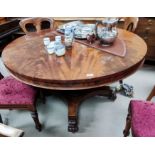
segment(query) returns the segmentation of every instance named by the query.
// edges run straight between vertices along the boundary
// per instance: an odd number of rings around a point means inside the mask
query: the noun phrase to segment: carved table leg
[[[70,93],[66,94],[65,98],[66,97],[68,101],[68,131],[71,132],[77,132],[78,130],[78,110],[80,103],[90,97],[95,96],[105,96],[109,98],[110,99],[115,100],[116,98],[116,94],[115,90],[108,86],[102,86],[104,87],[90,89],[73,91]]]
[[[120,80],[119,83],[120,83],[119,87],[116,87],[116,91],[118,92],[122,92],[125,96],[132,97],[133,97],[134,91],[133,90],[133,86],[123,83],[123,80]]]
[[[68,103],[68,130],[69,132],[73,132],[73,133],[78,131],[78,115],[77,117],[78,111],[78,107],[80,103],[81,102],[79,102],[72,100],[72,101]]]
[[[86,99],[93,96],[105,96],[109,98],[110,99],[115,100],[116,98],[116,94],[115,89],[113,89],[108,86],[104,86],[104,87],[89,89],[83,90],[65,91],[54,91],[53,93],[67,100],[68,104],[68,131],[73,133],[78,131],[78,109],[81,102]]]

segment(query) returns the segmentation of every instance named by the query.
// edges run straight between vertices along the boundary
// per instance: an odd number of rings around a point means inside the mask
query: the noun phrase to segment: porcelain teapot
[[[118,18],[106,18],[102,21],[97,21],[96,24],[96,35],[97,37],[100,41],[101,45],[105,46],[109,46],[113,44],[113,43],[117,37],[118,33],[116,26],[117,26]]]

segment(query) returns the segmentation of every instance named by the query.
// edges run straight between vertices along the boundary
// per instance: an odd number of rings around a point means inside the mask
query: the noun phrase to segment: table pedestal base
[[[68,131],[73,133],[78,131],[78,109],[81,102],[90,97],[95,96],[103,96],[107,97],[112,100],[115,100],[116,98],[116,93],[115,89],[110,88],[112,87],[106,86],[102,86],[104,87],[90,89],[80,90],[68,90],[52,91],[52,94],[58,95],[60,97],[66,100],[68,104]]]
[[[73,133],[78,131],[78,108],[81,102],[90,97],[95,96],[105,96],[109,98],[110,99],[115,100],[116,98],[116,94],[115,90],[114,90],[108,86],[104,86],[104,87],[92,89],[86,90],[71,91],[68,95],[68,93],[63,95],[63,98],[64,96],[66,100],[67,98],[68,106],[68,130],[69,132],[73,132]]]

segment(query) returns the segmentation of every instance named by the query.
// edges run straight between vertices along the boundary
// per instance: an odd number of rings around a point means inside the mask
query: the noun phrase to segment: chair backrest
[[[49,31],[51,31],[53,28],[54,20],[51,18],[40,17],[36,17],[34,18],[28,18],[21,20],[19,24],[20,24],[20,26],[25,33],[26,34],[39,34],[43,32],[44,30]]]
[[[124,24],[123,28],[129,31],[134,32],[137,27],[139,19],[138,17],[125,17],[124,20]]]

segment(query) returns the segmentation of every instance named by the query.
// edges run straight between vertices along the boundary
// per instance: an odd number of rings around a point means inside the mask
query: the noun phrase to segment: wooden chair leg
[[[37,130],[40,131],[42,130],[42,126],[40,122],[39,121],[37,110],[34,111],[33,112],[32,110],[31,115],[33,119]]]
[[[44,90],[43,89],[39,89],[39,96],[43,104],[47,103],[46,102],[45,93],[44,95]]]
[[[149,101],[155,96],[155,85],[154,87],[149,95],[146,100]]]
[[[124,128],[123,133],[124,137],[125,137],[129,136],[130,132],[131,124],[131,113],[130,106],[129,104],[128,113],[126,118],[126,122],[125,129]]]
[[[0,72],[0,79],[4,78],[3,77],[3,76]]]
[[[3,123],[3,121],[0,113],[0,123]]]
[[[5,125],[9,125],[9,116],[11,113],[12,109],[8,109],[8,111],[5,117],[3,122]]]

